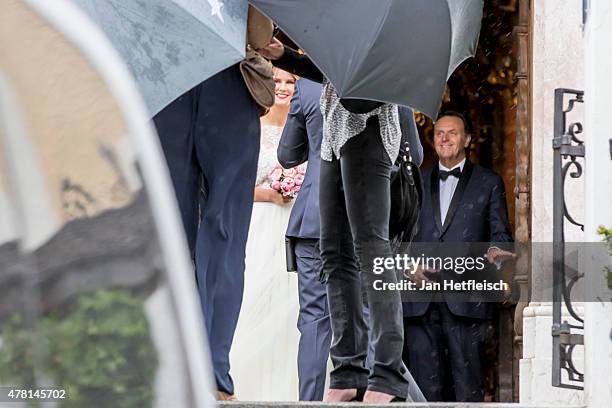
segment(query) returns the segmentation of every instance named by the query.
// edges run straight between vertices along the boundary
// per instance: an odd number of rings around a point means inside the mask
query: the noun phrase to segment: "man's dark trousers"
[[[245,249],[253,203],[253,197],[260,141],[260,126],[258,109],[245,85],[237,65],[234,65],[191,89],[155,116],[154,120],[168,164],[191,253],[195,261],[197,283],[206,327],[217,386],[220,391],[234,394],[233,382],[229,374],[229,353],[237,322],[243,295],[245,258]]]
[[[295,250],[298,272],[298,280],[300,311],[298,322],[298,329],[301,335],[299,343],[298,358],[299,396],[300,400],[319,401],[323,399],[326,375],[326,369],[331,341],[331,330],[325,285],[319,281],[321,263],[319,241],[314,239],[296,239]]]
[[[482,387],[483,379],[483,368],[480,364],[482,351],[487,337],[489,321],[456,316],[448,309],[447,302],[430,303],[428,310],[423,316],[404,319],[405,331],[405,346],[403,357],[410,370],[428,401],[442,401],[455,399],[459,401],[484,401],[484,392]]]

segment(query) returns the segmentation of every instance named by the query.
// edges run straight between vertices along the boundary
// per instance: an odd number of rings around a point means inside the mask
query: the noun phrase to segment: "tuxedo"
[[[480,350],[484,342],[488,324],[487,319],[492,317],[491,303],[457,301],[444,295],[447,301],[438,303],[429,301],[404,303],[405,343],[404,358],[428,401],[439,401],[445,399],[454,399],[458,401],[482,401],[483,397]],[[418,224],[418,231],[414,240],[418,243],[500,243],[512,241],[508,219],[504,186],[502,178],[492,171],[466,160],[457,178],[453,175],[446,175],[453,169],[445,169],[442,178],[439,164],[423,172],[423,203]],[[450,388],[454,388],[454,397],[447,398],[445,386],[449,377],[453,377]],[[445,367],[446,363],[450,365],[450,373]],[[442,279],[448,276],[442,271]],[[443,361],[446,354],[449,361]]]
[[[461,242],[502,243],[512,241],[508,219],[504,185],[501,177],[492,171],[466,160],[449,204],[445,219],[442,221],[441,208],[439,166],[437,165],[423,171],[422,176],[423,202],[418,223],[418,230],[414,240],[418,243],[457,243]],[[451,302],[447,304],[452,313],[458,316],[485,319],[491,317],[491,311],[489,305],[485,303]],[[411,317],[424,315],[429,306],[429,302],[409,302],[404,304],[404,316]]]

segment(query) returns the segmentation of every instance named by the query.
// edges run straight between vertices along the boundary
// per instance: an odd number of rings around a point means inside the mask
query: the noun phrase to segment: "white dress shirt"
[[[439,180],[439,189],[441,222],[444,224],[449,208],[450,204],[456,188],[458,184],[459,178],[454,176],[450,176],[445,180]],[[462,172],[466,161],[465,157],[461,162],[452,168],[448,168],[443,165],[439,162],[439,170],[444,171],[450,171],[456,168],[460,168]]]

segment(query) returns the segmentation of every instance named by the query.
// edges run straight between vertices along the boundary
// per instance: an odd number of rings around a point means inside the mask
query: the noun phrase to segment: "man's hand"
[[[404,276],[414,281],[421,287],[423,281],[428,282],[433,282],[427,276],[427,274],[435,274],[439,272],[439,271],[430,268],[418,266],[413,274],[411,270],[407,270],[404,272]]]
[[[266,47],[255,50],[261,55],[266,58],[270,60],[278,60],[283,56],[285,49],[284,45],[276,38],[274,37],[270,43]]]
[[[502,263],[506,261],[512,260],[516,258],[516,254],[512,253],[513,252],[506,251],[496,247],[490,247],[485,256],[489,263],[494,264],[500,269]]]

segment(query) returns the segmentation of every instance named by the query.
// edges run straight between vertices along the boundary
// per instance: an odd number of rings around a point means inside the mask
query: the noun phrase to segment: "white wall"
[[[552,142],[554,122],[554,89],[562,88],[584,89],[584,53],[582,23],[582,0],[533,0],[532,42],[533,50],[532,81],[532,176],[531,180],[532,242],[552,242],[553,210],[553,157]],[[552,353],[551,346],[552,305],[549,297],[535,299],[524,311],[523,357],[520,363],[520,399],[522,403],[561,405],[581,405],[584,393],[552,387],[551,382]],[[566,192],[569,210],[579,221],[583,221],[584,201],[584,179],[567,181]],[[550,258],[534,258],[532,265],[532,285],[537,293],[540,278],[551,273]],[[583,241],[583,234],[578,228],[566,223],[566,241]],[[583,111],[579,106],[574,120],[582,120]],[[581,366],[581,350],[577,350],[577,363]]]
[[[601,240],[595,233],[598,224],[612,227],[612,159],[610,155],[609,140],[612,136],[610,125],[612,116],[612,82],[609,77],[612,72],[612,53],[610,47],[612,36],[612,0],[591,0],[591,8],[587,22],[585,33],[586,54],[585,65],[586,70],[585,111],[586,154],[587,158],[585,171],[586,183],[585,199],[586,203],[586,216],[585,235],[588,242]],[[586,371],[585,398],[589,408],[609,408],[612,403],[612,292],[604,289],[597,294],[608,302],[590,302],[585,304],[585,365]],[[592,288],[606,288],[603,271],[598,267],[586,270],[586,278]]]
[[[532,242],[552,242],[553,180],[552,158],[553,154],[552,144],[554,113],[554,90],[561,87],[584,90],[584,52],[582,24],[582,0],[533,0],[533,20],[532,113]],[[567,191],[569,210],[575,213],[580,220],[583,205],[582,180],[572,184],[570,179]],[[567,241],[579,241],[583,238],[578,228],[566,224]],[[577,118],[581,119],[581,109],[576,109],[578,113]]]

